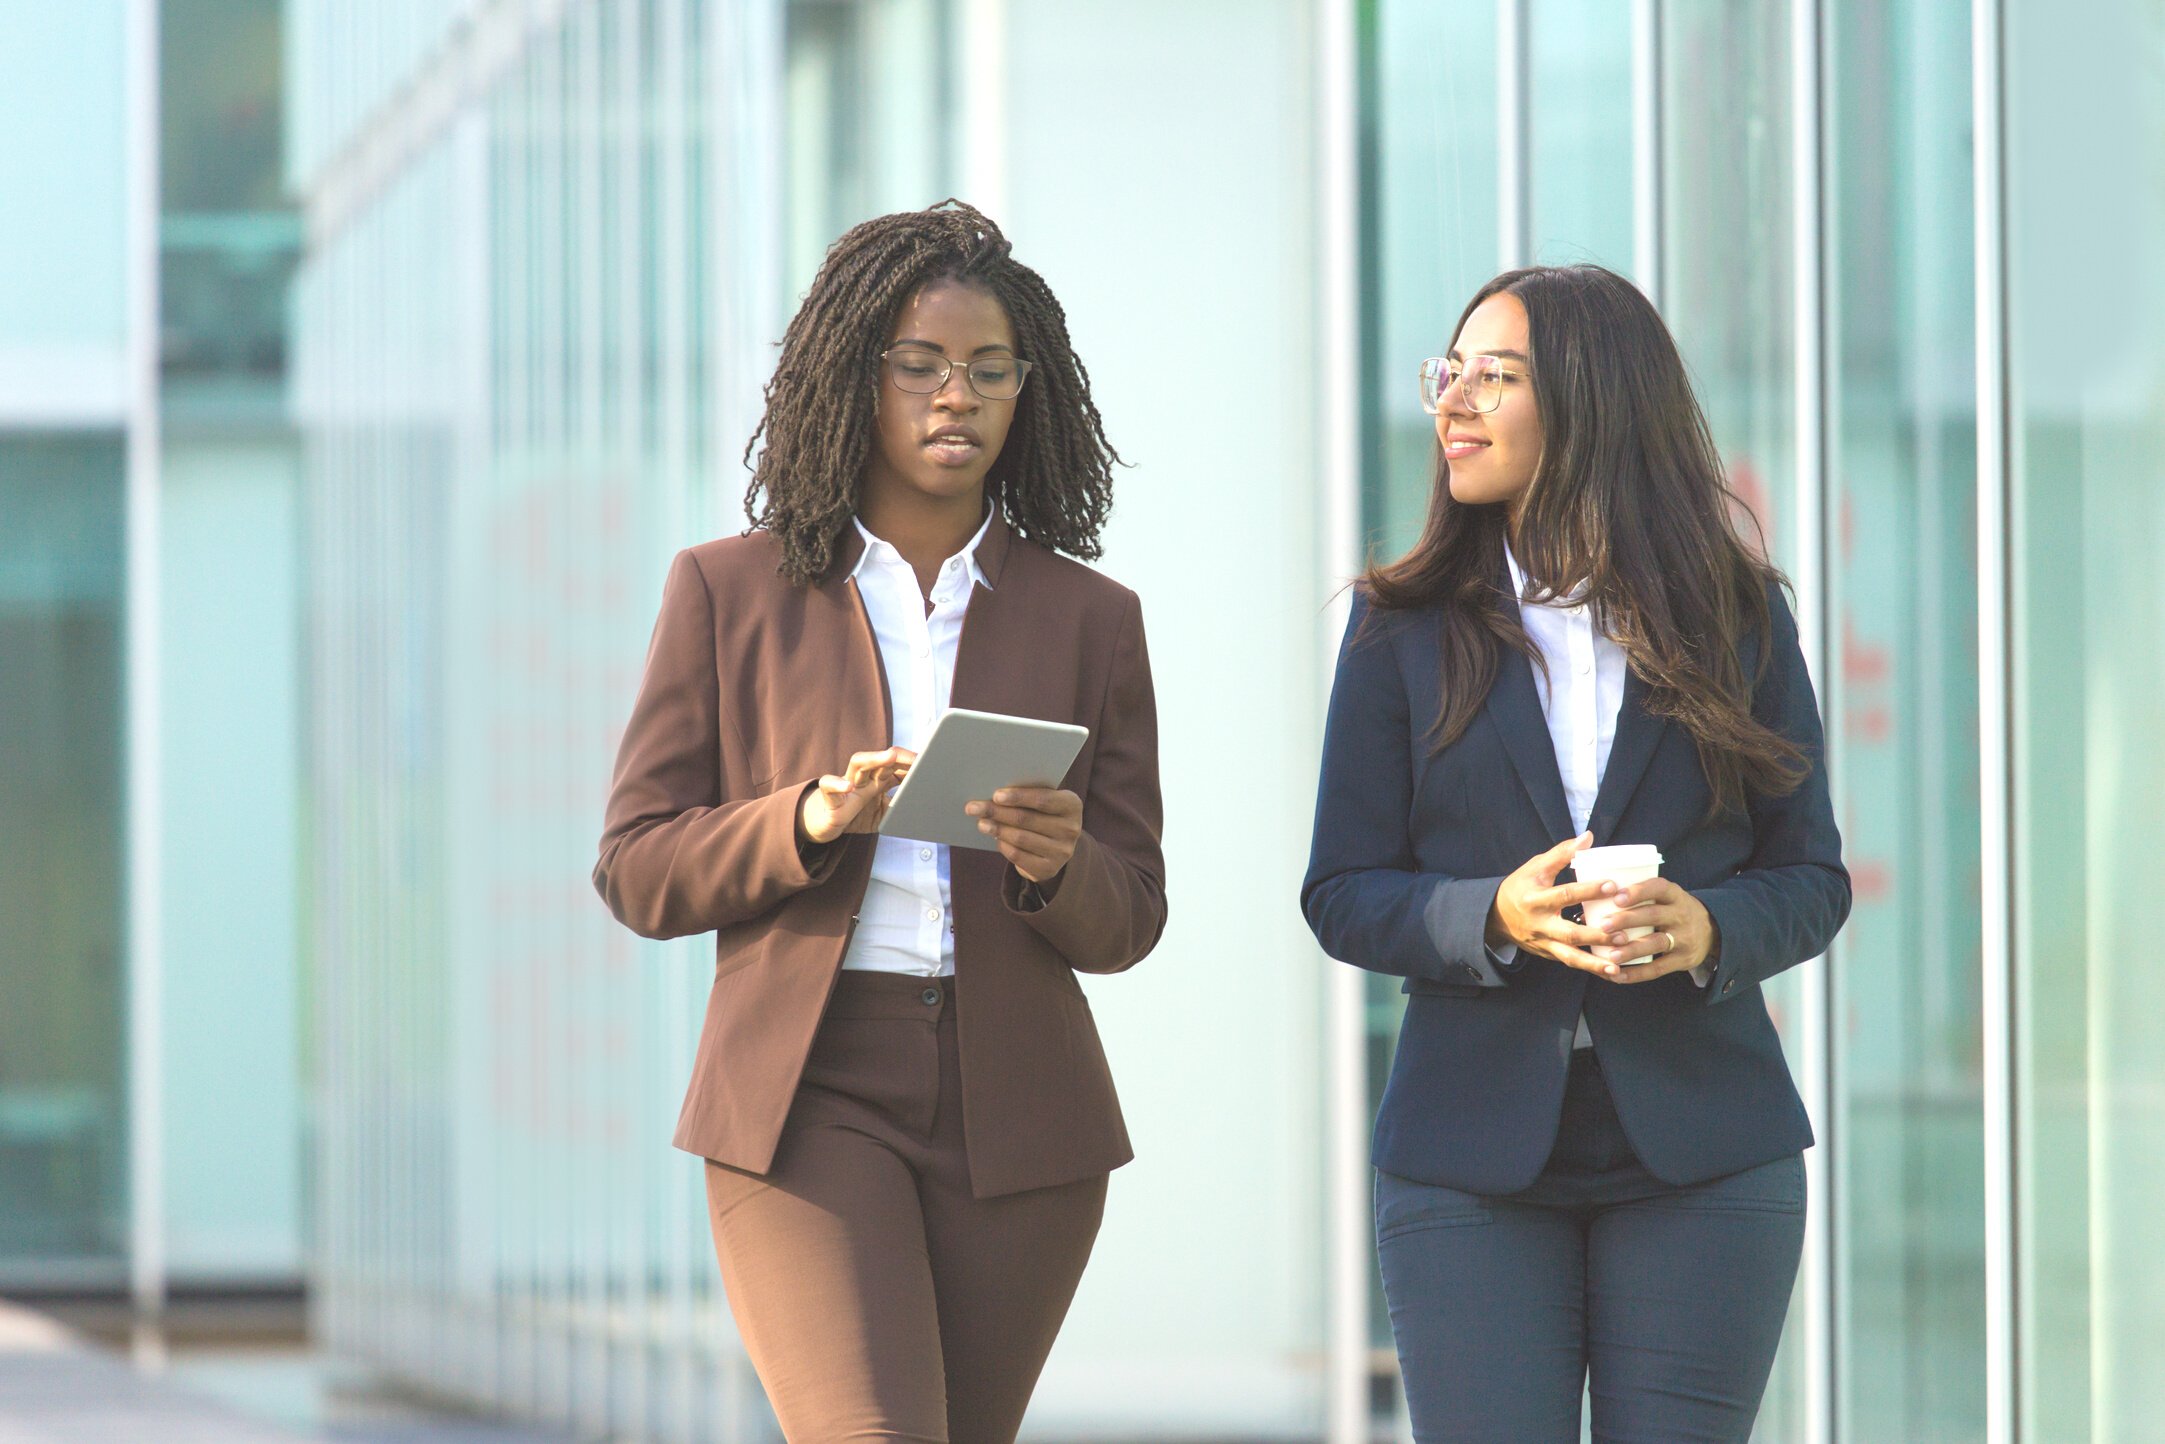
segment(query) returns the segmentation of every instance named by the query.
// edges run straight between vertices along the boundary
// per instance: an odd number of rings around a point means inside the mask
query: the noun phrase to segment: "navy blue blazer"
[[[1674,1186],[1702,1181],[1799,1152],[1814,1139],[1760,991],[1763,980],[1823,952],[1847,916],[1851,895],[1824,769],[1822,725],[1788,602],[1773,586],[1772,663],[1753,693],[1753,715],[1806,751],[1811,773],[1787,797],[1754,797],[1705,824],[1711,794],[1688,732],[1645,711],[1646,683],[1628,672],[1617,727],[1589,823],[1596,844],[1655,843],[1664,855],[1663,874],[1697,896],[1719,927],[1719,963],[1704,990],[1685,971],[1626,986],[1527,953],[1500,969],[1485,946],[1486,917],[1502,877],[1574,833],[1530,661],[1507,650],[1483,710],[1453,745],[1432,755],[1428,735],[1442,694],[1437,610],[1377,611],[1357,592],[1332,691],[1303,912],[1330,957],[1403,979],[1409,1000],[1373,1140],[1375,1166],[1405,1177],[1487,1195],[1512,1194],[1535,1181],[1553,1146],[1577,1020],[1583,1008],[1623,1128],[1646,1169]],[[1745,676],[1753,676],[1758,639],[1743,640]]]

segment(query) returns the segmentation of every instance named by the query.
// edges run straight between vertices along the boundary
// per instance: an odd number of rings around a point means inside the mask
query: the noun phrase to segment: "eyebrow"
[[[945,348],[936,342],[915,338],[905,338],[896,339],[890,346],[912,346],[926,349],[945,356]],[[994,352],[1002,352],[1012,355],[1014,347],[1000,343],[993,343],[978,348],[970,355],[979,356]]]
[[[1498,349],[1476,353],[1491,356],[1498,359],[1510,359],[1529,364],[1529,358],[1521,352],[1510,349]],[[1454,347],[1445,353],[1447,359],[1462,359],[1458,350]]]

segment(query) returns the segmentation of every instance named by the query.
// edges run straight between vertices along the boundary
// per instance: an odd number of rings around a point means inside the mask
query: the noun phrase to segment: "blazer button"
[[[1736,979],[1732,977],[1724,980],[1722,991],[1726,994],[1734,991],[1736,984]]]
[[[926,987],[921,994],[921,1000],[926,1006],[931,1007],[937,1006],[941,1003],[943,995],[940,989],[936,987]]]

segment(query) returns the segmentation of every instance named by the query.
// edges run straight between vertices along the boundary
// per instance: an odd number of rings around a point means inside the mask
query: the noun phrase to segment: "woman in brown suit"
[[[954,202],[860,224],[837,241],[784,338],[747,500],[756,528],[677,555],[617,764],[594,883],[619,921],[650,938],[717,932],[717,971],[675,1144],[704,1157],[715,1249],[740,1332],[791,1444],[870,1440],[1010,1444],[1097,1234],[1109,1172],[1132,1154],[1078,972],[1116,973],[1149,953],[1165,924],[1154,703],[1139,606],[1133,593],[1068,557],[1096,558],[1114,460],[1057,302],[987,217]],[[947,705],[1087,725],[1090,736],[1060,789],[1009,788],[968,806],[998,850],[955,849],[877,834],[887,795]]]

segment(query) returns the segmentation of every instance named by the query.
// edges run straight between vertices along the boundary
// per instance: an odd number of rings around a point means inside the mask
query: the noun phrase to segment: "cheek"
[[[996,421],[988,415],[979,429],[986,442],[990,459],[996,461],[1005,448],[1007,441],[1013,436],[1015,419],[1014,413],[1011,409],[1007,414]]]
[[[906,466],[921,458],[915,442],[917,428],[905,405],[897,404],[892,394],[883,396],[876,421],[876,435],[881,452],[890,465],[898,467]]]

